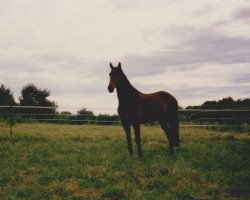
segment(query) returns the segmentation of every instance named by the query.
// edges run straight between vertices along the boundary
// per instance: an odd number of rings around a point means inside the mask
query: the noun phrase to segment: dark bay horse
[[[126,133],[126,137],[128,145],[128,151],[131,156],[133,153],[132,147],[130,125],[134,126],[135,139],[137,146],[138,155],[141,159],[142,155],[140,133],[140,124],[144,123],[148,123],[158,121],[166,134],[169,142],[169,150],[170,154],[174,154],[174,147],[178,147],[180,145],[179,140],[179,132],[178,109],[178,103],[176,99],[170,94],[166,92],[162,91],[157,92],[148,94],[144,94],[139,91],[132,86],[123,71],[120,62],[117,67],[113,67],[112,63],[110,63],[111,72],[110,73],[110,82],[108,88],[109,92],[112,93],[116,87],[119,102],[118,111],[119,117],[120,115],[122,125]]]

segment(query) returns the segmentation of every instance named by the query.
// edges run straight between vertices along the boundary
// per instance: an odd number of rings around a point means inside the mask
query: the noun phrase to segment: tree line
[[[240,99],[235,100],[231,97],[227,97],[217,101],[206,101],[202,104],[197,106],[189,106],[185,109],[192,109],[195,111],[189,112],[186,114],[189,116],[186,116],[189,120],[194,121],[199,123],[203,123],[207,124],[208,123],[229,124],[250,124],[250,98]],[[208,112],[204,112],[200,111],[198,112],[194,110],[197,109],[210,109],[214,111]],[[219,111],[222,109],[226,109],[228,111]],[[182,115],[186,115],[183,112]]]
[[[67,122],[80,124],[83,123],[90,123],[91,121],[97,123],[110,124],[114,121],[119,121],[118,115],[112,115],[104,114],[94,115],[93,111],[89,110],[86,108],[81,108],[75,115],[68,111],[64,111],[58,112],[57,109],[58,108],[57,103],[48,99],[50,95],[50,91],[46,89],[39,88],[33,84],[28,84],[22,88],[21,92],[21,96],[18,98],[18,102],[16,102],[11,89],[2,84],[0,87],[0,106],[8,106],[10,105],[14,106],[18,105],[23,106],[28,106],[51,107],[51,108],[42,109],[38,108],[15,108],[16,119],[21,120],[33,119],[38,120],[50,120],[57,123],[62,122]],[[208,122],[229,123],[235,123],[233,122],[242,123],[249,123],[250,112],[237,112],[233,110],[238,109],[250,109],[250,98],[240,99],[235,100],[231,97],[227,97],[217,101],[205,101],[203,104],[194,106],[187,106],[186,109],[214,109],[218,110],[223,109],[231,109],[230,112],[215,111],[217,112],[200,112],[194,111],[186,113],[180,113],[180,118],[184,119],[184,121],[188,120]],[[9,117],[10,109],[8,108],[0,108],[0,117],[5,118]],[[238,118],[238,120],[232,122],[233,118]]]
[[[51,121],[59,123],[63,123],[68,122],[76,124],[88,123],[93,120],[96,123],[109,124],[114,121],[119,121],[118,115],[112,115],[104,114],[94,115],[93,111],[91,111],[86,108],[82,108],[76,112],[78,113],[73,115],[70,111],[65,111],[57,112],[58,105],[55,101],[51,101],[47,98],[50,96],[50,91],[46,89],[42,89],[38,87],[31,83],[23,87],[21,91],[21,95],[16,103],[13,93],[10,88],[6,87],[5,85],[1,84],[0,89],[0,106],[27,106],[46,107],[42,109],[40,108],[22,108],[24,107],[16,108],[12,108],[12,111],[9,108],[0,108],[0,117],[5,118],[9,118],[10,112],[14,112],[15,120],[20,121],[34,120],[47,121],[51,120]]]
[[[187,109],[250,109],[250,98],[241,99],[235,100],[233,98],[229,97],[225,98],[220,99],[222,100],[214,101],[205,101],[203,104],[195,106],[189,106],[185,108]]]
[[[19,102],[17,103],[14,98],[13,93],[9,88],[2,84],[1,83],[0,90],[0,106],[10,105],[15,106],[13,105],[28,106],[39,106],[52,107],[56,107],[56,103],[47,99],[50,95],[50,91],[49,91],[46,89],[41,89],[31,83],[23,87],[21,91],[21,96],[18,98]]]

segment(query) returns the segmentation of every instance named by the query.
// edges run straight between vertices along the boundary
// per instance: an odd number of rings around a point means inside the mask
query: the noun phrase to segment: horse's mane
[[[122,69],[120,69],[121,75],[120,83],[119,83],[120,85],[118,86],[122,87],[123,91],[125,88],[125,90],[129,90],[131,92],[135,94],[142,93],[136,89],[130,82],[125,74]]]

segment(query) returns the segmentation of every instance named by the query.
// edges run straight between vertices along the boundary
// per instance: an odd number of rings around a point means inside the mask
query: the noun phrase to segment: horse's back
[[[138,110],[139,118],[144,119],[143,121],[147,121],[162,120],[172,116],[173,115],[177,115],[174,113],[177,113],[178,105],[177,101],[172,95],[168,93],[163,91],[158,92],[146,94],[141,93],[140,96],[140,103],[136,106],[138,106],[136,110]]]
[[[125,105],[121,105],[119,104],[118,108],[118,112],[121,119],[127,121],[131,123],[136,122],[142,123],[146,123],[156,121],[161,121],[166,119],[174,115],[176,115],[178,107],[178,104],[176,99],[169,93],[162,91],[146,94],[140,93],[138,98],[133,103]]]
[[[157,106],[162,106],[166,109],[172,108],[173,109],[178,108],[178,103],[175,97],[169,93],[164,91],[158,91],[158,92],[146,94],[141,94],[141,97],[143,101],[148,102],[149,106],[151,104]]]

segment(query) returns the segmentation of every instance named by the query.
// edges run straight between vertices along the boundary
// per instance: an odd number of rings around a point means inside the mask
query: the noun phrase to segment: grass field
[[[128,156],[124,132],[120,126],[74,125],[28,124],[17,124],[14,128],[13,141],[9,139],[7,127],[0,127],[0,199],[250,199],[250,133],[242,133],[218,132],[210,130],[197,128],[181,128],[181,146],[173,156],[169,156],[167,140],[159,126],[143,126],[141,135],[144,158],[139,160],[136,153],[132,158]],[[134,140],[133,141],[134,152],[136,152]]]

